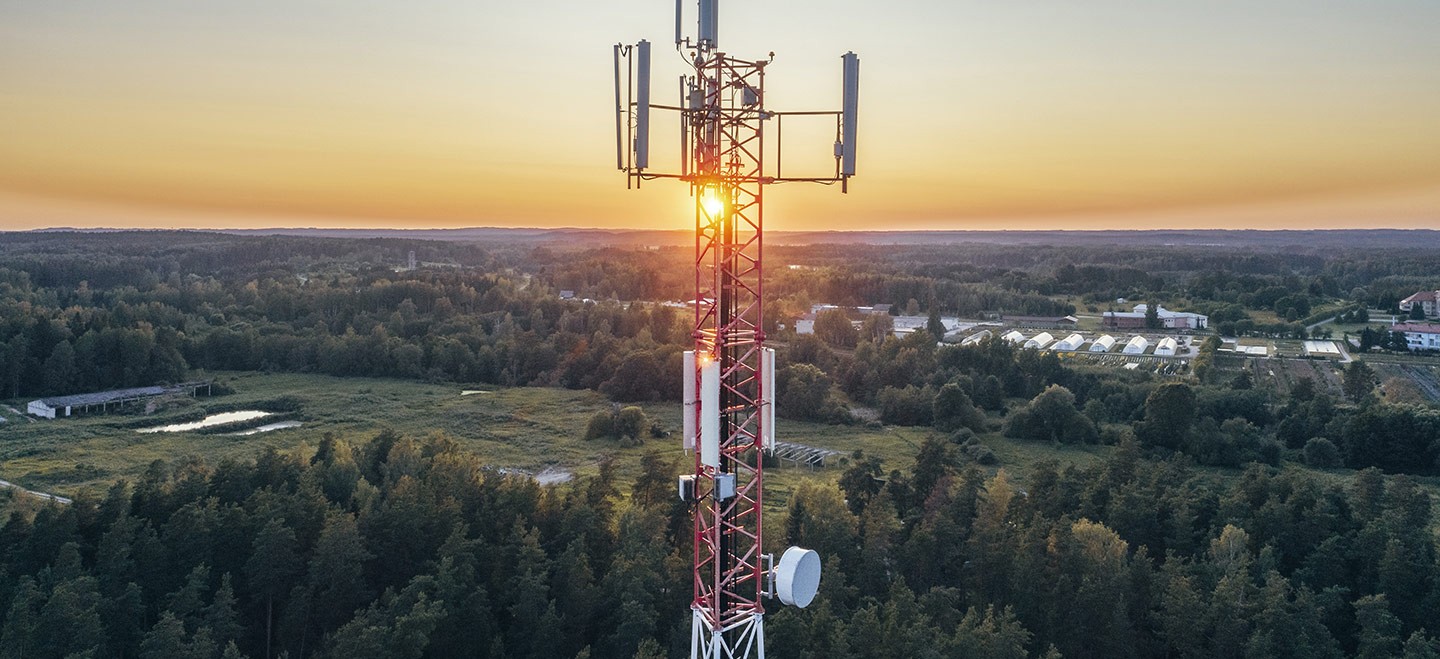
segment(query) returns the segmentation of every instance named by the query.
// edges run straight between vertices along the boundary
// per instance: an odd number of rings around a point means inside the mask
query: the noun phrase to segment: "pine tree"
[[[1422,631],[1415,631],[1406,641],[1403,648],[1403,659],[1440,659],[1440,650],[1434,640],[1427,638]]]
[[[204,625],[210,628],[217,642],[233,644],[234,639],[238,639],[243,630],[236,608],[236,600],[232,585],[231,575],[227,572],[221,578],[220,586],[216,590],[209,605],[205,608],[203,617]]]
[[[1373,391],[1376,377],[1374,371],[1361,360],[1355,360],[1345,367],[1343,374],[1342,388],[1348,398],[1352,401],[1358,403],[1363,400]]]
[[[1152,300],[1146,305],[1145,318],[1145,327],[1148,329],[1161,329],[1163,326],[1158,316],[1159,304]]]
[[[100,613],[104,628],[109,631],[109,640],[108,649],[118,655],[129,656],[136,654],[145,632],[144,622],[146,611],[142,590],[136,583],[131,582],[126,585],[119,595],[104,599],[101,604]]]
[[[1196,613],[1205,610],[1205,602],[1193,586],[1191,578],[1180,572],[1176,560],[1165,563],[1165,570],[1168,574],[1166,588],[1161,598],[1160,625],[1160,634],[1174,655],[1183,658],[1197,658],[1205,656],[1205,621]]]
[[[202,611],[204,607],[203,598],[209,590],[209,566],[201,565],[191,570],[182,587],[169,595],[164,599],[165,608],[184,624],[192,633],[200,623]]]
[[[184,624],[169,611],[165,611],[147,634],[141,645],[141,659],[173,659],[186,656],[188,652]]]
[[[932,307],[927,321],[927,330],[936,341],[942,341],[946,333],[945,325],[941,319],[938,309]]]
[[[45,605],[40,611],[37,621],[38,625],[33,636],[37,650],[42,648],[58,657],[89,651],[102,656],[105,652],[105,632],[99,612],[100,598],[96,581],[93,577],[83,576],[57,584]]]
[[[0,659],[21,659],[29,654],[29,650],[34,644],[32,637],[38,624],[38,613],[44,599],[31,576],[25,575],[20,578],[6,616],[3,630],[0,630]]]
[[[266,601],[266,658],[271,657],[274,614],[274,600],[287,592],[289,585],[300,570],[300,559],[296,553],[295,533],[280,520],[271,518],[256,535],[253,543],[251,556],[245,565],[245,569],[250,590]]]
[[[309,565],[308,583],[321,631],[329,631],[349,619],[355,610],[370,600],[363,569],[364,563],[372,558],[359,533],[355,518],[348,513],[332,510],[327,516]]]
[[[1386,597],[1382,594],[1362,597],[1354,602],[1355,620],[1360,629],[1357,635],[1358,647],[1356,655],[1357,659],[1387,659],[1395,656],[1401,649],[1401,622],[1391,614]]]
[[[860,519],[860,558],[861,564],[856,582],[865,592],[883,592],[888,590],[893,574],[892,570],[895,558],[893,554],[895,537],[902,526],[895,507],[887,491],[882,491],[867,506]]]

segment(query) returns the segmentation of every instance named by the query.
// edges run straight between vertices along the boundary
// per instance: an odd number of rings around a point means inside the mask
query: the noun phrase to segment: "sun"
[[[717,218],[722,214],[725,209],[725,202],[717,193],[713,188],[706,187],[701,194],[700,201],[700,205],[707,218],[712,220]]]

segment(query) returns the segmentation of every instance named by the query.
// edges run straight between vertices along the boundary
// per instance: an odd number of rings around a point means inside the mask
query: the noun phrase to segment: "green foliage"
[[[996,340],[940,349],[926,331],[897,340],[875,319],[851,340],[848,318],[831,339],[855,351],[833,351],[816,337],[796,337],[782,369],[782,413],[829,415],[846,395],[909,427],[835,434],[837,446],[869,442],[844,470],[797,478],[765,513],[767,552],[788,543],[819,549],[827,566],[814,607],[766,613],[777,656],[1307,656],[1430,656],[1438,569],[1428,486],[1383,472],[1435,473],[1440,419],[1433,410],[1372,400],[1373,378],[1347,406],[1313,384],[1295,383],[1288,398],[1258,386],[1217,387],[1224,363],[1194,382],[1167,382],[1073,365]],[[688,644],[690,510],[674,499],[674,453],[616,450],[638,460],[630,498],[620,498],[612,462],[574,483],[547,488],[493,468],[518,455],[595,454],[572,440],[600,402],[594,394],[502,389],[449,404],[414,383],[324,379],[326,394],[305,393],[303,413],[329,424],[312,459],[209,436],[120,442],[87,419],[60,428],[77,451],[112,450],[138,466],[183,447],[219,458],[154,464],[130,484],[62,506],[25,506],[0,529],[0,657],[121,656],[651,657]],[[431,260],[462,256],[475,268],[401,274],[364,265],[395,256],[398,243],[165,234],[176,248],[152,256],[130,235],[107,236],[125,249],[82,237],[7,236],[0,240],[1,384],[13,395],[188,375],[188,367],[297,371],[592,389],[623,401],[660,400],[678,389],[678,350],[692,340],[685,316],[660,305],[562,302],[552,292],[561,285],[596,299],[686,299],[686,254],[429,246]],[[1352,256],[1199,252],[1176,249],[925,248],[810,250],[827,275],[780,273],[767,287],[782,308],[918,300],[933,310],[1064,313],[1054,294],[1177,299],[1172,272],[1182,273],[1186,298],[1258,333],[1248,314],[1312,312],[1348,289],[1388,309],[1400,284],[1384,279],[1436,263],[1431,253],[1399,253],[1357,269]],[[410,437],[387,431],[364,444],[372,420],[339,419],[360,406],[410,429],[421,415],[431,427],[495,434],[488,440]],[[585,435],[636,441],[659,426],[635,406],[597,413]],[[0,459],[22,472],[55,446],[46,432],[13,427]],[[975,464],[1042,451],[1090,458],[1070,468],[1027,464],[1022,477],[981,472]],[[1334,463],[1325,438],[1347,466],[1370,466],[1348,485],[1280,462],[1278,439],[1316,465]],[[1029,400],[1005,417],[1006,434],[1066,443],[1114,440],[1116,448],[1038,447],[997,437],[976,408],[1000,412],[1008,399]],[[279,375],[273,389],[322,381],[322,376]],[[1191,464],[1237,466],[1255,460],[1243,473]]]
[[[586,441],[601,439],[618,439],[622,446],[638,446],[647,434],[653,434],[651,423],[642,408],[634,405],[596,412],[591,418],[584,435]]]
[[[1137,435],[1145,444],[1169,448],[1180,448],[1187,443],[1194,418],[1196,402],[1193,389],[1185,383],[1168,383],[1158,387],[1146,398],[1144,406],[1144,421],[1137,426]]]
[[[326,657],[564,656],[649,657],[687,643],[688,569],[689,508],[673,498],[674,463],[659,453],[648,453],[628,502],[621,502],[609,465],[593,478],[551,488],[482,468],[477,457],[440,436],[421,442],[387,431],[356,452],[356,470],[334,471],[351,444],[338,436],[304,463],[263,454],[243,466],[156,465],[138,485],[13,519],[0,530],[0,583],[9,602],[0,623],[0,656],[60,656],[44,648],[97,656],[231,657],[310,653]],[[768,615],[775,651],[797,656],[1017,656],[1339,657],[1342,648],[1367,656],[1429,656],[1434,644],[1424,632],[1437,573],[1429,496],[1410,479],[1361,471],[1347,490],[1302,470],[1253,467],[1227,482],[1193,470],[1182,460],[1153,462],[1131,441],[1088,468],[1034,465],[1023,484],[1002,471],[986,479],[963,455],[981,442],[966,428],[920,441],[912,466],[890,472],[879,458],[857,453],[836,485],[803,480],[775,515],[774,543],[813,547],[827,559],[820,597],[810,609]],[[341,475],[374,493],[333,502],[318,485]],[[1256,433],[1250,422],[1234,418],[1218,426],[1221,433]],[[151,616],[128,641],[126,613]],[[203,528],[217,537],[203,543],[186,528]],[[1045,399],[1065,399],[1057,387]]]
[[[1360,628],[1357,637],[1359,646],[1356,653],[1357,659],[1378,659],[1396,656],[1401,648],[1401,624],[1390,612],[1385,594],[1363,596],[1354,603],[1356,625]]]
[[[844,493],[846,502],[852,512],[858,515],[863,511],[866,504],[881,491],[885,483],[881,459],[873,456],[866,457],[863,451],[857,450],[851,457],[851,463],[838,480],[838,485]]]
[[[1351,401],[1360,402],[1370,395],[1374,388],[1376,380],[1375,372],[1364,362],[1359,359],[1351,362],[1345,367],[1342,386],[1346,395]]]
[[[937,341],[943,340],[946,333],[946,330],[940,315],[938,309],[932,308],[927,319],[926,329],[933,339]]]
[[[903,388],[888,386],[881,389],[876,397],[882,421],[889,424],[913,426],[918,425],[930,425],[933,419],[935,394],[933,389],[908,385]]]
[[[1051,385],[1024,406],[1014,410],[1006,418],[1003,429],[1005,435],[1011,437],[1060,443],[1096,443],[1099,439],[1098,432],[1093,422],[1076,409],[1074,395],[1067,389],[1059,385]]]
[[[613,430],[622,440],[639,441],[650,425],[643,409],[635,406],[622,407],[616,414]]]
[[[604,438],[610,438],[615,436],[614,421],[615,414],[611,411],[601,411],[594,414],[587,425],[583,438],[587,441]]]
[[[984,431],[985,417],[975,406],[967,393],[958,384],[951,382],[941,387],[934,397],[932,414],[934,426],[939,430],[949,432],[963,427],[978,432]]]
[[[776,374],[776,414],[783,417],[816,422],[837,424],[851,421],[850,414],[834,387],[833,380],[822,369],[807,363],[797,363],[780,368]]]
[[[827,309],[817,312],[814,324],[814,334],[831,347],[852,348],[857,344],[859,335],[845,311],[840,309]]]
[[[1311,466],[1319,468],[1333,468],[1341,466],[1342,462],[1339,450],[1334,443],[1323,437],[1315,437],[1307,441],[1303,449],[1304,462]]]

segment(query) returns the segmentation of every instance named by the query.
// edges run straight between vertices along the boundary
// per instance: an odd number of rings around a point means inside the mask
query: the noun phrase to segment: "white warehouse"
[[[1024,343],[1024,348],[1030,348],[1043,349],[1054,341],[1054,337],[1049,332],[1042,332]]]
[[[1123,349],[1123,353],[1133,355],[1143,354],[1149,345],[1149,341],[1142,336],[1137,335],[1131,339]]]
[[[1103,335],[1094,342],[1090,347],[1090,351],[1099,353],[1108,352],[1113,349],[1115,342],[1115,337],[1108,335]]]

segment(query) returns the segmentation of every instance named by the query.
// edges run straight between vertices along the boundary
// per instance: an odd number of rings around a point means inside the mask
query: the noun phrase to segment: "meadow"
[[[86,488],[102,490],[118,479],[136,480],[155,459],[177,464],[196,455],[212,465],[228,458],[248,459],[268,449],[309,456],[327,434],[354,444],[364,444],[386,427],[416,439],[437,434],[447,436],[495,468],[556,477],[595,474],[603,460],[613,460],[619,480],[629,483],[639,472],[641,455],[654,450],[670,459],[680,459],[680,406],[668,403],[641,403],[649,419],[672,434],[664,438],[647,437],[640,446],[624,446],[616,439],[583,440],[584,430],[591,416],[616,405],[597,392],[538,387],[464,386],[378,378],[345,378],[321,375],[226,372],[212,375],[235,393],[174,401],[152,415],[112,414],[44,420],[12,418],[0,431],[0,478],[39,491],[71,497]],[[883,459],[886,469],[908,469],[931,428],[896,426],[836,426],[779,419],[778,440],[841,452],[819,469],[787,463],[766,470],[766,485],[771,507],[781,508],[802,481],[836,481],[856,449]],[[1047,458],[1084,467],[1113,449],[1102,446],[1061,446],[1005,439],[995,432],[980,437],[1010,473],[1023,477],[1028,464]],[[202,431],[140,433],[136,430],[228,411],[291,408],[284,418],[302,423],[299,427],[239,436],[236,427]],[[255,427],[275,420],[275,416],[252,421]],[[10,406],[22,408],[24,401],[9,401]]]

